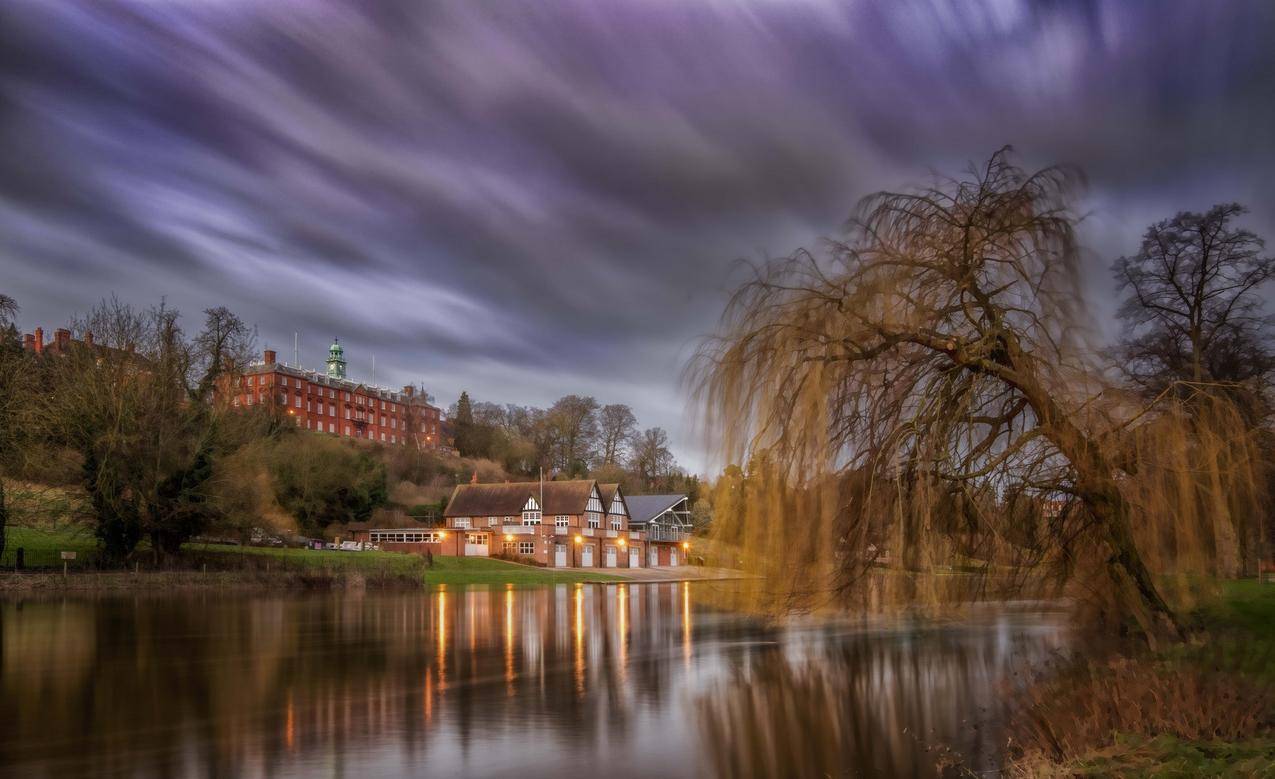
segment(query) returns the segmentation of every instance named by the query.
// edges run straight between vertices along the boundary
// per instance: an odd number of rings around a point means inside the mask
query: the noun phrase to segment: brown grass
[[[1116,746],[1119,737],[1149,740],[1167,736],[1190,742],[1243,742],[1275,733],[1275,695],[1270,682],[1231,670],[1250,663],[1238,663],[1221,649],[1206,649],[1190,662],[1152,657],[1120,658],[1103,662],[1071,661],[1060,671],[1056,668],[1041,671],[1049,680],[1038,682],[1024,693],[1021,716],[1016,718],[1011,741],[1017,754],[1012,766],[1014,774],[1022,776],[1049,775],[1048,767],[1067,765]],[[1260,666],[1267,658],[1254,658]]]

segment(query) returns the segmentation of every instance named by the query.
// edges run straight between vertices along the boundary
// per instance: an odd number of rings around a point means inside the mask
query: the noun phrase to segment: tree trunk
[[[1134,542],[1130,517],[1130,507],[1113,480],[1106,478],[1093,481],[1082,479],[1077,485],[1077,492],[1106,532],[1106,540],[1112,552],[1109,573],[1119,596],[1122,590],[1129,593],[1135,616],[1148,643],[1154,649],[1162,641],[1178,642],[1184,638],[1183,629],[1174,612],[1161,595]]]

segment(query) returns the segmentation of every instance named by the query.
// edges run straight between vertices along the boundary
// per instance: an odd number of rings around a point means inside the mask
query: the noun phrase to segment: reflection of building
[[[313,431],[398,445],[413,444],[423,449],[450,450],[450,445],[442,432],[439,410],[424,393],[419,393],[410,385],[396,391],[347,379],[343,348],[337,341],[330,347],[326,374],[276,362],[276,351],[264,350],[262,362],[251,365],[240,380],[239,392],[233,399],[234,405],[271,404],[295,418],[297,426]]]
[[[527,558],[550,567],[604,567],[617,568],[677,565],[684,559],[687,535],[664,532],[662,524],[653,526],[661,530],[654,538],[647,533],[648,517],[640,525],[632,526],[626,498],[617,484],[601,484],[592,480],[459,485],[455,490],[443,515],[448,531],[435,553],[468,556],[487,556],[497,554]]]

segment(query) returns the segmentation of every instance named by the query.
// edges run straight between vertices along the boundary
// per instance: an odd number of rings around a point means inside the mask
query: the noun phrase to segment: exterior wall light
[[[580,535],[576,535],[574,540],[576,544],[582,544],[584,538]]]
[[[504,539],[507,541],[512,541],[513,539],[513,535],[511,534],[505,534]]]
[[[621,538],[619,539],[618,540],[618,544],[621,548],[622,547],[626,546],[626,540],[622,538]]]
[[[683,550],[689,550],[689,542],[683,542],[682,545]]]

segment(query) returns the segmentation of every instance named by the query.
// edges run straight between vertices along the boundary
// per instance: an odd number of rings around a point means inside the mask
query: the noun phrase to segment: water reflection
[[[1060,640],[1047,618],[1001,615],[950,629],[830,624],[764,628],[745,619],[695,606],[696,588],[686,584],[566,586],[540,589],[454,588],[427,594],[232,597],[210,595],[0,603],[0,772],[24,776],[499,776],[555,774],[569,776],[789,776],[863,769],[925,775],[934,761],[926,739],[946,737],[976,755],[996,756],[995,727],[974,730],[969,723],[996,709],[996,688],[1012,659],[1038,656]]]

